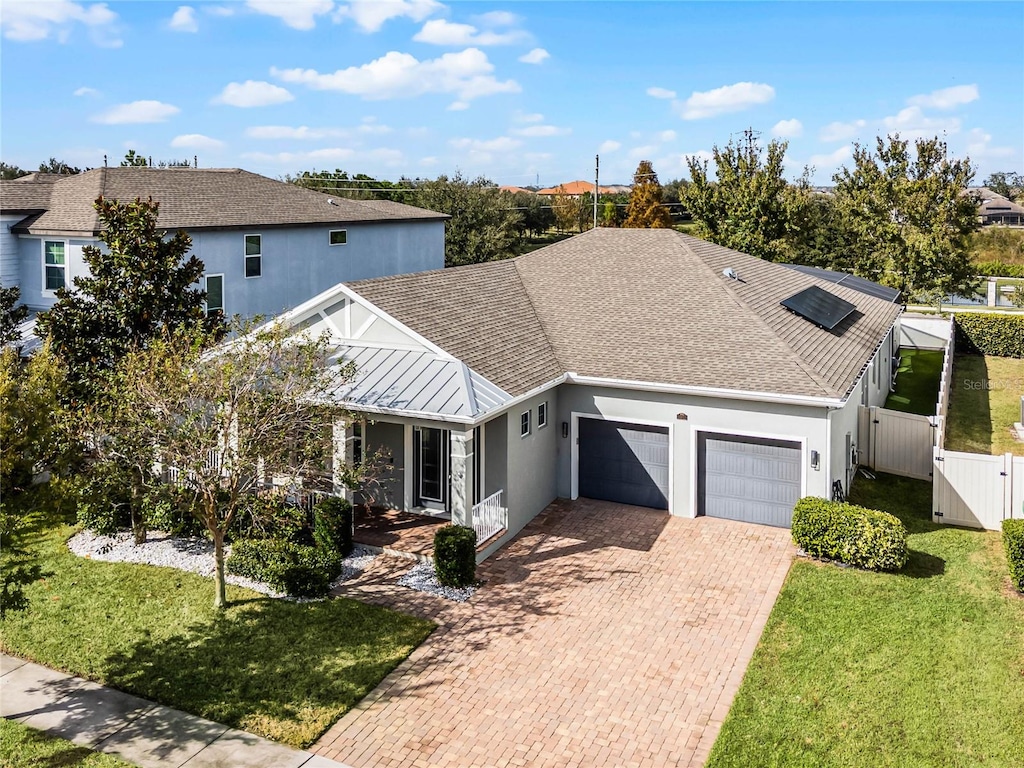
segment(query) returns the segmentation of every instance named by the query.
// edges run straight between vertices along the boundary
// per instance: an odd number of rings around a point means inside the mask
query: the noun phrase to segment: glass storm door
[[[419,497],[424,506],[443,506],[445,502],[445,494],[447,482],[447,432],[441,428],[420,428],[419,455]]]

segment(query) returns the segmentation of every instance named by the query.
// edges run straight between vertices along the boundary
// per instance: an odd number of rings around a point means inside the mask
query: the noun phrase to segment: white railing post
[[[503,490],[500,490],[472,506],[472,521],[473,527],[477,534],[477,540],[478,546],[507,528],[507,510],[502,504]]]

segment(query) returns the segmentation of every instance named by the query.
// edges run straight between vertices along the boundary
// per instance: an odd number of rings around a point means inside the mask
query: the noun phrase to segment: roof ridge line
[[[735,302],[747,310],[748,315],[756,319],[760,326],[767,330],[771,337],[777,340],[786,351],[791,359],[808,377],[812,381],[825,392],[838,396],[843,396],[821,377],[793,347],[790,343],[777,333],[755,309],[728,283],[724,283],[719,280],[719,284],[730,296]],[[677,232],[681,244],[698,263],[718,281],[719,276],[689,244],[685,238],[692,237],[683,233]],[[735,250],[707,241],[703,241],[713,245],[730,250]],[[750,258],[759,258],[748,254],[743,254]],[[816,279],[808,275],[807,277],[818,283]]]
[[[546,324],[540,314],[537,310],[526,283],[523,279],[519,269],[519,259],[525,254],[521,254],[510,259],[521,288],[529,305],[531,312],[536,319],[552,358],[556,362],[563,373],[568,372],[569,369],[559,357],[551,341]]]

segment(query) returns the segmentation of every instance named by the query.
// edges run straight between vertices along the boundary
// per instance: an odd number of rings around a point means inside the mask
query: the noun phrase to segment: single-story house
[[[836,273],[791,269],[669,230],[597,229],[511,260],[341,284],[281,316],[294,327],[328,332],[336,344],[335,359],[355,362],[356,379],[340,383],[330,397],[359,415],[356,422],[335,425],[335,452],[339,460],[379,453],[386,458],[382,474],[358,496],[371,503],[443,515],[495,537],[483,552],[487,555],[558,497],[589,497],[658,508],[680,516],[706,515],[788,527],[795,501],[806,494],[827,497],[848,487],[856,467],[858,407],[883,404],[890,387],[901,306],[894,291]]]
[[[1024,207],[986,187],[980,187],[972,190],[980,199],[978,210],[979,221],[983,226],[990,225],[997,225],[1019,227],[1024,225]]]

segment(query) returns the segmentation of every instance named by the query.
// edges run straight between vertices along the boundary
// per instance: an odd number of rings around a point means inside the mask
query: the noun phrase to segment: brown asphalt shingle
[[[353,289],[511,394],[520,394],[567,371],[590,377],[804,396],[845,397],[900,312],[898,305],[670,230],[632,230],[598,229],[509,261],[353,283]],[[823,330],[780,306],[780,301],[813,284],[856,305],[857,311],[832,331]],[[726,266],[737,270],[739,282],[721,275]]]
[[[92,204],[100,195],[110,199],[126,200],[151,198],[160,203],[158,226],[168,229],[207,229],[260,226],[287,226],[307,224],[340,224],[408,220],[442,220],[447,215],[388,201],[364,201],[335,197],[237,169],[168,169],[115,167],[94,169],[78,175],[63,177],[48,184],[20,181],[5,182],[0,189],[0,211],[46,210],[19,223],[15,229],[19,232],[93,234],[99,231],[99,221]],[[48,197],[40,190],[48,187]]]

